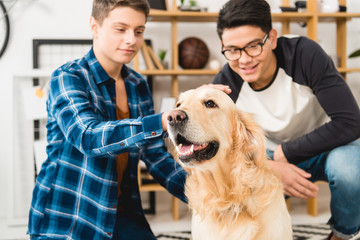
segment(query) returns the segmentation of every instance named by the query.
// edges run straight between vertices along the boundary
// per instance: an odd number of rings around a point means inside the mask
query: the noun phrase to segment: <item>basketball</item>
[[[191,37],[185,39],[180,42],[179,47],[179,65],[184,69],[200,69],[204,67],[207,63],[209,58],[209,50],[205,43],[201,40],[197,38],[193,37]]]

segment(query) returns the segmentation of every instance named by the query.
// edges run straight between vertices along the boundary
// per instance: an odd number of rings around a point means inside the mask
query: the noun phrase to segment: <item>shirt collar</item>
[[[85,58],[89,65],[91,71],[95,78],[96,83],[99,84],[103,83],[109,80],[110,79],[112,79],[103,68],[97,59],[94,54],[93,48],[92,47],[90,51],[89,51],[85,57]],[[129,76],[129,71],[128,67],[124,64],[121,70],[121,73],[124,79]]]
[[[93,48],[90,49],[90,50],[85,57],[85,58],[88,63],[90,70],[94,77],[97,84],[100,84],[110,79],[111,78],[106,72],[100,64],[94,54]]]

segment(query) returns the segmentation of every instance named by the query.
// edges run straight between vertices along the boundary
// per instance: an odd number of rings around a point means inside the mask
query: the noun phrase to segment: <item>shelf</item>
[[[218,13],[216,12],[203,12],[181,11],[171,11],[157,10],[151,9],[148,21],[167,22],[171,21],[186,22],[216,22],[218,17]]]
[[[148,75],[167,76],[188,75],[215,75],[220,71],[218,70],[213,70],[191,69],[188,69],[184,70],[139,70],[138,72],[143,75]],[[360,68],[337,68],[340,73],[349,73],[360,72]]]
[[[337,68],[340,73],[351,73],[360,72],[360,68]]]
[[[218,18],[218,12],[202,12],[180,11],[173,11],[155,10],[151,9],[148,21],[163,22],[175,21],[182,22],[216,22]],[[274,22],[285,20],[294,21],[305,21],[315,15],[311,13],[287,12],[285,13],[272,13],[272,18]]]
[[[352,19],[353,18],[360,18],[360,13],[352,13],[338,12],[336,13],[318,13],[317,15],[320,23],[321,22],[331,22],[344,21],[348,21]]]
[[[184,70],[139,70],[139,73],[143,75],[148,75],[167,76],[187,75],[215,75],[220,71],[218,70],[212,70],[204,69],[206,70],[200,69],[186,69]],[[340,73],[347,73],[360,72],[360,68],[344,68],[340,67],[342,68],[337,68]]]
[[[216,22],[218,17],[218,12],[203,12],[181,11],[171,11],[157,10],[151,9],[148,21],[163,22],[175,21],[182,22]],[[301,12],[284,12],[280,13],[271,13],[273,23],[274,22],[280,22],[285,20],[295,22],[305,22],[313,17],[319,17],[319,20],[331,18],[334,22],[337,19],[344,18],[348,19],[355,18],[360,18],[360,13],[349,13],[345,12],[329,13],[323,13]]]
[[[156,183],[152,184],[148,184],[142,185],[141,186],[139,190],[142,192],[147,191],[163,191],[167,190],[160,185]]]
[[[139,73],[143,75],[161,75],[163,76],[168,75],[172,76],[181,75],[215,75],[219,72],[220,68],[219,70],[201,69],[181,69],[177,70],[139,70]]]
[[[313,13],[305,12],[284,12],[282,13],[273,13],[271,14],[273,23],[274,22],[280,22],[286,20],[286,21],[297,22],[305,22],[315,15]]]
[[[356,18],[360,18],[360,13],[352,13],[342,12],[339,12],[335,13],[317,13],[317,16],[320,18],[335,18],[333,19],[340,18],[349,18],[347,19]]]

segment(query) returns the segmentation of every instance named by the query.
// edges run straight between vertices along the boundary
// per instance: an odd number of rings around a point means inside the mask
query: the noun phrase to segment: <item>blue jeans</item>
[[[298,167],[313,175],[310,180],[313,182],[319,180],[328,182],[330,187],[331,195],[330,205],[331,215],[329,223],[336,236],[346,239],[349,239],[353,237],[359,232],[360,226],[360,140],[357,140],[346,145],[338,147],[328,152],[322,153],[299,164]],[[273,151],[267,150],[268,154],[271,159],[273,159]]]
[[[114,240],[156,240],[156,238],[153,233],[147,221],[144,216],[140,215],[128,214],[129,213],[120,212],[119,214],[118,212],[114,230],[113,239]]]
[[[115,224],[113,236],[112,240],[156,240],[156,238],[152,232],[148,223],[145,218],[145,216],[129,214],[122,212],[117,214],[116,224]],[[32,240],[49,239],[53,239],[53,237],[36,235],[31,235],[30,238]]]

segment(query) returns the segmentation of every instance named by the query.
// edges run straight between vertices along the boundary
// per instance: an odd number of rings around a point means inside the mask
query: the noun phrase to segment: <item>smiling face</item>
[[[121,66],[130,62],[141,47],[144,39],[144,33],[145,29],[146,17],[144,13],[140,11],[137,11],[129,7],[117,7],[110,11],[107,17],[100,24],[93,16],[90,21],[90,24],[93,35],[93,44],[95,56],[106,71],[110,72],[114,69],[121,69]]]
[[[250,57],[243,51],[241,51],[241,55],[238,60],[228,61],[232,70],[239,74],[244,81],[248,82],[253,89],[260,89],[267,86],[273,79],[277,63],[273,51],[276,47],[277,41],[277,33],[275,29],[272,29],[268,35],[269,35],[262,48],[262,53],[255,57]],[[242,26],[230,28],[226,28],[223,30],[222,37],[223,50],[228,49],[242,48],[262,42],[266,33],[261,30],[261,28],[249,25],[242,25]]]
[[[209,160],[222,153],[226,153],[232,143],[233,126],[232,122],[237,115],[237,110],[232,100],[224,93],[218,90],[211,88],[200,88],[202,89],[191,90],[187,91],[181,95],[177,104],[177,108],[172,111],[168,119],[168,130],[169,136],[177,149],[178,157],[182,165],[188,167],[196,166],[200,164],[204,167],[204,163],[208,168],[212,164]]]

